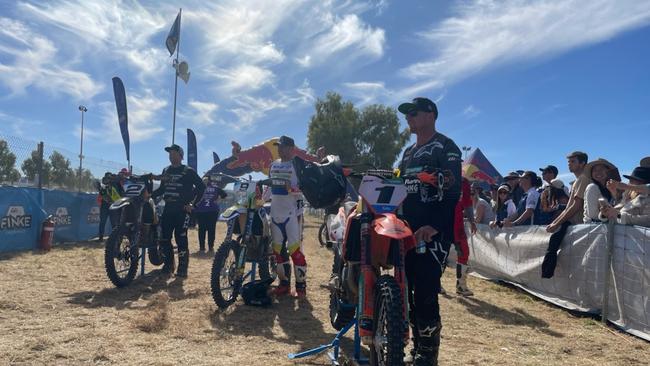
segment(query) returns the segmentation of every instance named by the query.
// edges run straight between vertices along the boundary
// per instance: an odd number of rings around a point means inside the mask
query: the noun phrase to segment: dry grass
[[[138,279],[127,289],[115,289],[104,274],[102,244],[87,243],[57,247],[47,254],[26,252],[0,255],[0,364],[33,365],[127,364],[148,365],[328,365],[328,359],[323,354],[294,362],[287,359],[287,354],[329,342],[335,334],[328,321],[328,292],[319,285],[328,282],[332,254],[318,246],[316,239],[317,222],[310,222],[305,233],[308,264],[309,293],[306,302],[285,298],[265,309],[246,306],[240,301],[226,311],[218,310],[211,299],[209,284],[211,257],[192,255],[188,280],[161,276],[148,264],[148,275]],[[451,295],[440,299],[444,323],[441,365],[646,365],[650,359],[650,343],[602,326],[590,317],[579,317],[535,299],[519,290],[472,278],[469,283],[477,295],[467,299]],[[453,271],[448,271],[442,280],[448,290],[453,288]],[[190,231],[191,249],[197,250],[196,232]],[[349,339],[343,343],[344,352],[351,353],[352,345]]]

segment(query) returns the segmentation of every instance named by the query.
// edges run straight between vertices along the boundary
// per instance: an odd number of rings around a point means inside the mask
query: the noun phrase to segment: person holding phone
[[[585,191],[584,210],[584,214],[583,223],[600,222],[599,215],[601,208],[605,205],[613,206],[616,202],[615,196],[607,187],[607,182],[612,176],[617,168],[605,159],[600,158],[591,162],[585,166],[584,173],[591,181],[587,186]]]

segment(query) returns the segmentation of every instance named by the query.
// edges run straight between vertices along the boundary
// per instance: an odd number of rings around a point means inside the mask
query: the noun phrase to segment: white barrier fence
[[[501,280],[514,284],[536,296],[564,308],[602,315],[604,308],[607,313],[607,319],[629,333],[650,341],[650,229],[641,227],[614,225],[613,248],[609,262],[607,240],[608,226],[600,224],[570,226],[560,248],[555,276],[551,279],[541,279],[541,264],[547,248],[550,236],[541,225],[493,230],[485,225],[478,225],[478,233],[469,237],[470,251],[470,265],[475,272],[490,279]],[[608,306],[603,306],[606,285],[608,289]],[[606,281],[605,276],[611,262],[611,277]]]

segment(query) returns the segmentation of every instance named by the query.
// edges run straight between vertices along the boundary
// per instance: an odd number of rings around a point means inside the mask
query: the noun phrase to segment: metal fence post
[[[38,182],[38,186],[39,190],[42,189],[42,180],[43,168],[44,148],[44,144],[42,141],[38,143],[37,148],[38,155],[39,157],[37,165]]]
[[[607,233],[606,238],[606,244],[605,273],[603,295],[603,301],[601,315],[601,321],[604,325],[607,323],[609,303],[609,295],[610,279],[613,274],[612,261],[613,263],[613,256],[615,223],[611,219],[606,226]]]

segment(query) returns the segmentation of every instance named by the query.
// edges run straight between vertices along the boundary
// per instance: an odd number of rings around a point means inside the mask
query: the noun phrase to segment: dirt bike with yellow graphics
[[[275,278],[275,263],[271,248],[270,231],[270,205],[261,203],[260,185],[253,181],[244,179],[234,178],[234,190],[236,198],[235,204],[224,211],[220,216],[220,221],[227,221],[227,232],[224,240],[215,253],[211,273],[211,291],[213,299],[218,307],[224,309],[233,304],[239,295],[246,280],[254,281],[256,277],[256,271],[259,270],[260,281],[270,284]]]

